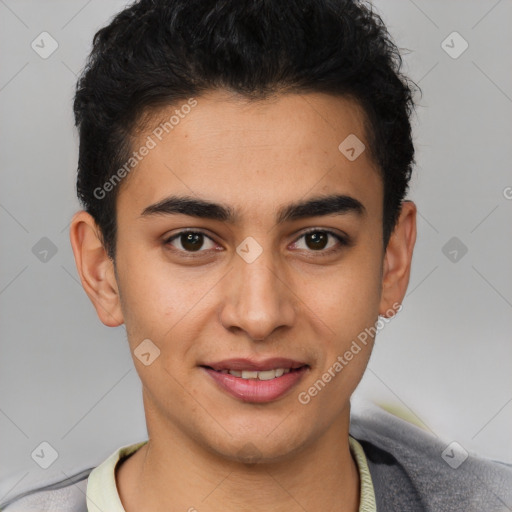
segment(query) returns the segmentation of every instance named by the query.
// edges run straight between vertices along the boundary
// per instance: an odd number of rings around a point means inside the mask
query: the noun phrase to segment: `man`
[[[395,316],[407,291],[416,232],[416,206],[405,199],[414,157],[409,118],[413,108],[412,85],[400,72],[400,56],[380,18],[360,2],[339,0],[272,1],[142,0],[127,8],[96,34],[89,63],[78,84],[74,108],[80,139],[77,191],[85,209],[74,215],[69,234],[81,282],[103,324],[113,327],[125,324],[133,360],[142,384],[149,440],[116,449],[109,458],[76,479],[20,498],[6,508],[9,512],[59,502],[58,510],[118,511],[335,511],[510,510],[512,506],[512,468],[471,455],[462,462],[456,448],[448,455],[461,463],[448,465],[441,455],[446,444],[383,411],[369,411],[350,418],[350,399],[367,366],[379,321]],[[87,478],[86,497],[72,487]]]

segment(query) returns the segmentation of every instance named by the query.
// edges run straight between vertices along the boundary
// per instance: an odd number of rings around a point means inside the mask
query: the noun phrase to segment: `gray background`
[[[358,393],[363,398],[395,405],[443,439],[486,456],[512,462],[512,348],[511,339],[512,317],[512,187],[512,76],[510,64],[512,1],[378,0],[375,4],[400,48],[405,48],[404,69],[424,90],[414,125],[418,161],[409,196],[418,206],[418,234],[410,284],[402,312],[379,333],[376,348]],[[129,354],[123,326],[112,329],[101,324],[78,279],[68,234],[70,218],[79,207],[74,191],[78,139],[73,124],[71,101],[77,74],[83,66],[94,32],[126,3],[122,1],[0,0],[0,81],[1,151],[0,226],[1,230],[0,315],[2,337],[0,365],[0,502],[41,480],[63,478],[78,469],[99,464],[117,448],[146,438],[140,384]],[[59,457],[48,469],[41,469],[30,455],[45,440],[58,452]],[[30,45],[45,30],[59,43],[56,51],[44,60]],[[456,30],[470,46],[456,59],[443,50],[442,42]],[[447,42],[453,52],[460,52],[462,41],[451,35]],[[56,247],[42,262],[37,251],[52,244]]]

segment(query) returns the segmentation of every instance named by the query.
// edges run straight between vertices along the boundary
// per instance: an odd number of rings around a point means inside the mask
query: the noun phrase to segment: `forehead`
[[[354,100],[319,93],[301,94],[279,94],[264,100],[251,101],[225,91],[215,91],[152,112],[152,116],[147,116],[131,148],[140,154],[143,146],[151,147],[129,173],[119,192],[118,213],[129,210],[137,217],[144,208],[172,194],[194,195],[201,198],[230,205],[241,210],[248,209],[251,202],[258,203],[261,209],[280,203],[284,204],[299,197],[337,192],[353,195],[362,201],[372,202],[378,214],[381,208],[382,185],[380,175],[369,154],[364,112]]]

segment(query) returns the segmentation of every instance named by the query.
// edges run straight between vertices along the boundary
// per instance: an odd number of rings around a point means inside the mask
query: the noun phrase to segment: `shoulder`
[[[86,497],[87,480],[89,475],[94,468],[90,467],[79,471],[63,479],[56,480],[54,479],[44,484],[37,485],[23,491],[0,503],[0,510],[8,512],[37,512],[41,511],[78,512],[87,512]]]
[[[88,512],[87,501],[93,492],[95,499],[104,498],[107,491],[117,496],[114,472],[118,461],[127,457],[148,442],[144,440],[133,444],[124,445],[116,449],[110,456],[93,467],[79,468],[70,475],[66,475],[62,471],[45,477],[44,481],[40,480],[27,485],[25,489],[10,497],[0,502],[0,512],[15,512]],[[66,478],[60,478],[59,474],[64,474]],[[19,480],[14,476],[13,481]]]
[[[351,415],[351,434],[363,446],[374,485],[378,512],[396,510],[406,511],[495,512],[507,510],[512,503],[512,465],[482,458],[475,454],[469,453],[457,443],[443,441],[432,434],[393,415],[373,405],[356,402]]]

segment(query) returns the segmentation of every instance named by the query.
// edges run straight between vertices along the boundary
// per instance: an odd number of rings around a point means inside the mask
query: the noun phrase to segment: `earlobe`
[[[73,217],[70,228],[70,239],[79,276],[84,289],[93,304],[102,323],[110,327],[120,326],[124,321],[121,309],[119,293],[112,260],[108,256],[101,241],[100,231],[92,216],[83,210],[76,213]]]
[[[385,253],[382,280],[382,285],[381,300],[379,310],[380,315],[386,317],[394,316],[389,313],[393,310],[396,311],[399,304],[401,304],[406,292],[409,281],[413,251],[416,239],[416,215],[417,209],[414,202],[408,200],[403,201],[399,219],[391,236]]]

